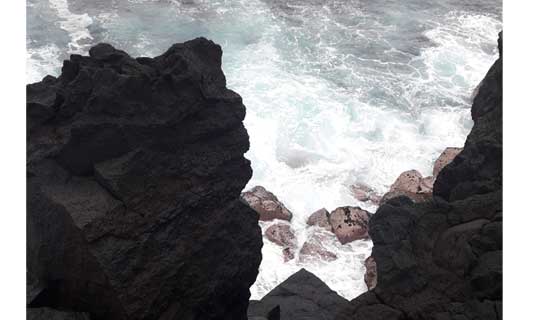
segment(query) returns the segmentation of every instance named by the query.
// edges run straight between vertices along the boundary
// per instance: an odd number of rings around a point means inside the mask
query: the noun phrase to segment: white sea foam
[[[58,74],[59,62],[61,53],[60,49],[54,44],[51,44],[39,47],[27,47],[26,72],[26,79],[27,83],[31,83],[39,81],[46,75],[51,74]]]
[[[61,28],[67,31],[71,39],[69,43],[69,52],[76,53],[83,54],[88,47],[87,44],[94,39],[87,28],[94,22],[88,14],[74,14],[69,9],[67,0],[49,0],[50,6],[56,10],[57,10],[59,20],[58,23]]]

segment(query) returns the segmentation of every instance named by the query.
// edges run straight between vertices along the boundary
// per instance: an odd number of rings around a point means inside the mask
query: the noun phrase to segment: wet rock
[[[27,269],[41,289],[32,299],[36,306],[88,312],[94,319],[246,319],[250,285],[255,281],[261,259],[262,240],[256,212],[239,200],[240,193],[252,174],[249,161],[243,156],[249,147],[249,139],[243,124],[245,108],[239,95],[227,89],[221,66],[222,49],[213,42],[200,38],[180,44],[176,44],[157,58],[135,58],[106,44],[100,44],[90,49],[90,56],[72,55],[65,61],[59,78],[49,77],[27,87]]]
[[[284,204],[279,201],[275,195],[261,186],[255,186],[250,190],[242,193],[242,197],[249,205],[252,208],[259,213],[259,220],[266,221],[277,219],[290,221],[292,217],[291,211],[286,208]]]
[[[433,177],[435,177],[436,178],[440,171],[451,162],[452,162],[457,155],[463,150],[463,148],[449,147],[447,147],[437,159],[434,164],[433,173]]]
[[[389,191],[384,195],[380,201],[380,203],[386,202],[390,199],[400,196],[404,196],[408,197],[415,202],[425,202],[432,198],[432,194],[434,179],[433,177],[424,177],[416,170],[409,170],[401,174],[391,186]]]
[[[339,207],[330,213],[330,223],[333,232],[341,243],[345,244],[355,240],[365,239],[369,238],[368,229],[368,223],[371,216],[369,212],[358,207],[344,206],[346,207]]]
[[[294,250],[297,246],[297,241],[294,233],[289,224],[280,222],[275,224],[274,224],[267,228],[264,233],[268,240],[280,246],[284,247],[283,251],[284,255],[284,260],[287,261],[294,259]]]
[[[368,290],[371,290],[376,287],[377,281],[377,268],[375,260],[372,256],[370,256],[364,261],[364,265],[366,269],[366,271],[364,275],[364,280],[368,288]]]
[[[271,310],[279,306],[281,320],[296,320],[301,319],[320,320],[333,319],[338,310],[345,305],[348,301],[340,296],[314,275],[304,269],[301,269],[279,285],[270,292],[259,301],[251,301],[248,311],[248,317],[262,316],[266,317]]]
[[[315,261],[333,261],[337,259],[336,253],[329,249],[329,245],[336,238],[330,233],[322,231],[315,231],[309,236],[302,246],[299,255],[300,262]]]
[[[332,228],[329,221],[329,217],[330,213],[324,208],[323,208],[316,211],[309,216],[307,223],[310,226],[318,226],[325,229],[330,231]]]

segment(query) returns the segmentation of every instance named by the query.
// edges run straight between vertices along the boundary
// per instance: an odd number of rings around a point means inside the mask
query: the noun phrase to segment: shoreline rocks
[[[290,221],[292,217],[292,212],[281,202],[278,199],[275,195],[261,186],[256,186],[251,189],[242,193],[241,195],[242,199],[246,201],[252,209],[259,213],[259,220],[264,221],[269,221],[275,219]]]
[[[384,195],[380,201],[381,204],[386,202],[391,199],[401,196],[405,196],[416,202],[425,202],[432,198],[433,185],[434,181],[433,177],[424,177],[416,170],[410,170],[402,173],[391,186],[389,191]]]
[[[332,228],[332,232],[336,235],[341,244],[345,244],[352,241],[369,238],[368,229],[368,223],[371,216],[371,213],[358,207],[344,206],[345,207],[340,207],[331,212],[329,216],[329,222]]]
[[[295,258],[294,252],[297,246],[297,242],[296,237],[290,225],[282,222],[277,223],[272,225],[267,228],[264,233],[268,240],[284,248],[283,249],[284,263]]]
[[[333,261],[337,259],[336,253],[327,248],[327,244],[333,240],[333,235],[327,232],[321,231],[316,231],[310,235],[304,243],[301,248],[299,255],[300,262],[314,261],[322,261],[329,262]]]
[[[135,58],[107,44],[99,44],[90,49],[89,57],[73,54],[65,61],[59,78],[48,76],[41,81],[27,86],[27,269],[41,291],[28,303],[34,307],[50,307],[90,313],[92,319],[231,319],[246,319],[250,288],[256,279],[261,258],[262,239],[256,212],[240,201],[240,193],[252,175],[250,163],[244,156],[249,147],[249,139],[243,124],[245,109],[240,96],[226,87],[225,77],[221,69],[222,48],[207,39],[200,38],[175,45],[156,58]]]
[[[331,231],[332,229],[329,220],[330,213],[324,208],[323,208],[316,211],[310,215],[307,221],[307,225],[310,226],[318,226],[326,230]]]

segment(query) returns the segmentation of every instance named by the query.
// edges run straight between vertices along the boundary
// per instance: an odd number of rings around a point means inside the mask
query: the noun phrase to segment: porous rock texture
[[[246,319],[250,285],[255,281],[261,259],[262,242],[257,213],[239,200],[240,193],[252,174],[249,161],[243,156],[249,147],[248,135],[242,123],[245,115],[245,108],[239,95],[228,89],[221,68],[221,47],[205,39],[198,39],[174,45],[162,55],[154,58],[133,58],[105,43],[90,48],[89,56],[73,55],[65,61],[59,78],[48,76],[40,82],[27,85],[27,270],[43,289],[33,307],[45,306],[91,313],[92,319]]]
[[[370,234],[374,244],[372,255],[377,264],[377,286],[349,303],[335,319],[360,320],[403,320],[410,319],[461,320],[502,319],[502,118],[502,33],[499,39],[500,57],[489,70],[478,91],[471,109],[474,126],[466,141],[463,151],[457,155],[453,161],[442,169],[435,182],[432,200],[416,204],[406,197],[394,198],[382,205],[370,221]]]
[[[369,238],[368,227],[369,220],[372,214],[367,211],[360,208],[360,207],[345,206],[337,208],[330,213],[329,220],[333,232],[342,245],[356,240]]]
[[[259,301],[251,301],[248,311],[249,319],[269,319],[268,314],[279,306],[280,314],[279,320],[323,320],[332,319],[338,310],[345,305],[348,301],[329,288],[326,284],[314,275],[304,269],[301,269],[272,290]]]

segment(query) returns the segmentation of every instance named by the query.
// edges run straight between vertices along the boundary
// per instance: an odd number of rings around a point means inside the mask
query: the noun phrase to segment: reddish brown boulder
[[[284,247],[283,252],[285,261],[288,261],[294,258],[294,250],[296,247],[296,237],[289,224],[285,223],[277,223],[272,225],[266,229],[265,234],[268,240],[280,246]]]
[[[364,280],[368,288],[368,290],[372,290],[376,286],[377,282],[377,271],[376,262],[372,256],[370,256],[364,261],[364,265],[366,269],[364,276]]]
[[[451,162],[452,162],[455,157],[463,150],[463,148],[451,147],[447,147],[442,153],[435,162],[434,165],[433,172],[433,176],[436,177],[443,168]]]
[[[242,193],[241,196],[249,205],[252,208],[259,213],[259,220],[266,221],[277,219],[290,221],[292,217],[291,211],[286,208],[284,204],[279,201],[275,195],[261,186],[256,186],[248,191]]]
[[[432,196],[434,179],[432,176],[426,177],[422,177],[421,173],[416,170],[410,170],[402,173],[391,186],[389,191],[384,195],[380,201],[381,204],[391,199],[400,196],[404,196],[408,197],[415,202],[423,202],[429,200]]]
[[[337,255],[333,252],[327,248],[327,244],[332,242],[334,240],[332,235],[326,232],[316,232],[310,235],[306,241],[303,245],[300,251],[299,258],[301,262],[305,262],[310,260],[325,261],[332,261],[337,259]]]
[[[324,208],[323,208],[316,211],[309,216],[307,223],[310,226],[318,226],[325,229],[329,231],[331,231],[332,228],[329,221],[329,212]]]
[[[346,207],[340,207],[331,212],[330,217],[330,223],[332,227],[332,230],[342,244],[345,244],[352,241],[360,239],[365,239],[369,238],[368,231],[368,223],[371,216],[371,213],[358,207],[344,206]]]

